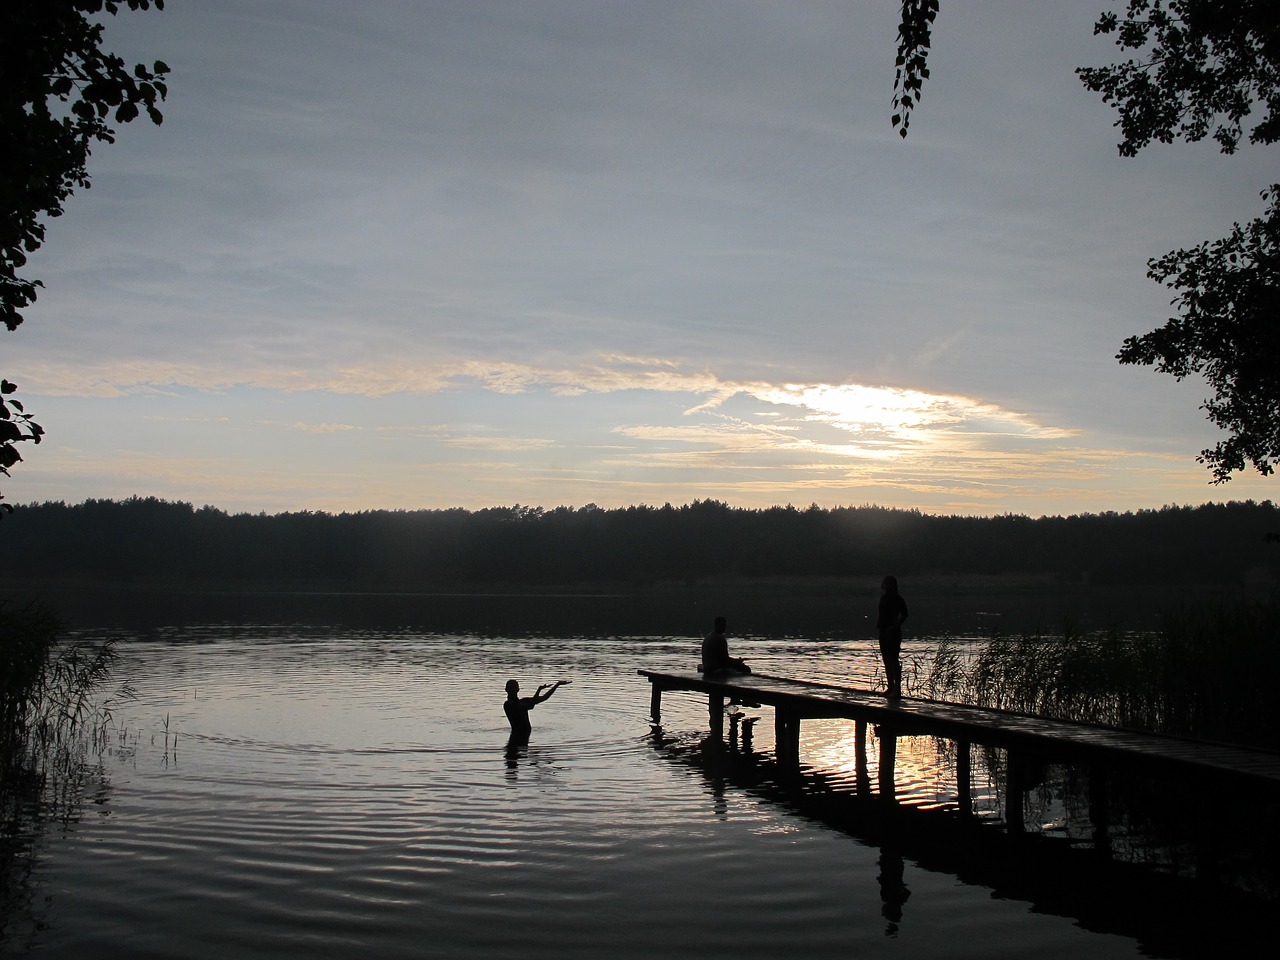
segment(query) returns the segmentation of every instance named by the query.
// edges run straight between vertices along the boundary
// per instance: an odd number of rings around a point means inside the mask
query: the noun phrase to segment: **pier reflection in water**
[[[1024,768],[1028,817],[1008,817],[1007,764],[1003,750],[980,750],[972,767],[962,759],[971,751],[932,737],[896,735],[886,728],[846,721],[813,721],[805,742],[815,762],[797,763],[784,745],[756,742],[758,718],[730,705],[726,732],[697,739],[668,735],[660,723],[652,726],[651,744],[665,760],[697,770],[704,777],[721,815],[729,815],[728,796],[746,795],[821,824],[878,849],[878,877],[886,937],[910,922],[911,872],[949,873],[960,883],[990,888],[994,897],[1028,902],[1035,912],[1073,918],[1085,930],[1134,938],[1149,956],[1198,957],[1248,949],[1270,940],[1278,894],[1274,796],[1215,793],[1212,784],[1187,785],[1114,775],[1106,791],[1114,820],[1090,824],[1090,813],[1097,817],[1097,783],[1070,767],[1043,765]],[[931,778],[937,788],[931,801],[920,783]],[[939,771],[956,789],[940,789]],[[911,784],[901,802],[898,789],[904,780]],[[853,760],[825,767],[824,759]]]
[[[1123,813],[1120,835],[1132,841],[1137,825],[1158,825],[1144,856],[1178,866],[1177,849],[1187,845],[1194,856],[1194,876],[1205,883],[1225,883],[1237,889],[1260,889],[1274,898],[1279,889],[1274,874],[1275,857],[1256,854],[1280,849],[1273,822],[1280,797],[1280,754],[1255,748],[1158,735],[923,698],[888,698],[863,687],[761,674],[708,675],[639,670],[651,683],[650,711],[654,723],[661,723],[663,692],[690,693],[706,698],[712,743],[723,739],[726,713],[736,727],[741,704],[773,710],[774,756],[780,770],[798,769],[801,763],[801,723],[835,719],[854,728],[854,771],[858,785],[867,783],[867,724],[872,721],[881,742],[880,795],[891,800],[896,797],[896,738],[909,734],[933,736],[955,756],[954,806],[964,815],[973,813],[971,758],[975,745],[980,745],[988,770],[999,773],[992,782],[1003,790],[1002,817],[1008,832],[1019,834],[1026,829],[1029,792],[1054,800],[1049,771],[1064,769],[1072,789],[1059,792],[1056,819],[1077,838],[1082,817],[1092,849],[1106,855],[1111,852],[1113,804]]]

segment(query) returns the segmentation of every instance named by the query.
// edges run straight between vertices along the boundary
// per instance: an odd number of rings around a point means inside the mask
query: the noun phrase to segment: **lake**
[[[113,624],[135,697],[114,707],[108,748],[62,822],[47,823],[9,866],[2,954],[48,958],[411,957],[1089,957],[1189,956],[1246,939],[1257,909],[1252,901],[1208,899],[1174,869],[1099,861],[1060,798],[1047,793],[1029,815],[1038,837],[1014,844],[1000,829],[999,786],[975,763],[976,833],[955,830],[954,760],[928,737],[898,740],[894,790],[903,815],[888,821],[855,787],[852,723],[809,721],[803,727],[804,778],[793,783],[772,768],[772,713],[760,710],[750,751],[708,744],[705,698],[668,694],[660,729],[649,722],[649,687],[636,668],[687,669],[697,663],[697,643],[687,636],[436,631],[416,624],[327,622],[328,616]],[[873,683],[879,666],[872,645],[860,641],[757,636],[731,643],[760,672],[849,683]],[[533,712],[534,732],[528,747],[509,749],[501,702],[510,676],[526,688],[561,678],[574,681]],[[78,633],[98,637],[108,628],[80,623]]]

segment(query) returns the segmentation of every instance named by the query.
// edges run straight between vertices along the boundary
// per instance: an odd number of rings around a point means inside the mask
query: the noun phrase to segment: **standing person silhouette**
[[[902,625],[908,617],[907,605],[898,591],[898,584],[895,576],[884,576],[881,586],[881,595],[878,606],[877,627],[879,634],[879,643],[887,681],[887,695],[892,698],[901,697],[901,659]]]
[[[541,684],[533,696],[523,698],[519,696],[519,682],[512,678],[506,685],[507,700],[502,704],[511,728],[511,736],[513,740],[526,741],[531,733],[530,711],[538,704],[550,698],[559,687],[572,682],[567,680],[558,681],[552,684]]]

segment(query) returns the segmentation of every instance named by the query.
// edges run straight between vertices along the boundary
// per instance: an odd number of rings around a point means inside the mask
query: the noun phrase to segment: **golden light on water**
[[[953,806],[957,803],[958,792],[954,745],[923,736],[903,736],[896,739],[893,773],[893,794],[898,802],[918,807]],[[853,721],[812,719],[803,721],[801,731],[801,762],[823,772],[825,777],[854,788],[858,779],[856,725]],[[868,726],[865,745],[867,787],[874,793],[881,792],[880,768],[882,743],[873,726]],[[976,761],[973,767],[972,797],[976,808],[991,808],[994,803],[994,788]]]

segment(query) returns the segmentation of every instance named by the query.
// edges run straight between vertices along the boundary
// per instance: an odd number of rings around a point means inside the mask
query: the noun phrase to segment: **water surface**
[[[109,751],[77,817],[45,833],[27,890],[7,924],[3,952],[36,957],[417,957],[1044,957],[1186,955],[1138,905],[1100,916],[1096,905],[1067,909],[1020,874],[1063,870],[1055,859],[1001,861],[1005,853],[931,837],[932,819],[955,810],[954,768],[931,739],[900,740],[895,779],[898,802],[918,817],[891,831],[853,796],[853,724],[806,721],[802,748],[808,779],[794,790],[771,775],[771,713],[760,710],[751,756],[706,744],[706,700],[668,693],[661,729],[649,723],[649,687],[635,668],[688,669],[697,657],[696,643],[665,637],[503,637],[387,629],[225,624],[182,627],[127,639],[120,674],[132,677],[137,699],[116,707]],[[736,647],[761,672],[871,683],[877,662],[866,644],[790,639],[745,641]],[[508,676],[530,686],[565,677],[574,682],[535,710],[529,746],[509,750],[501,701]],[[978,818],[999,818],[998,790],[975,770]]]

